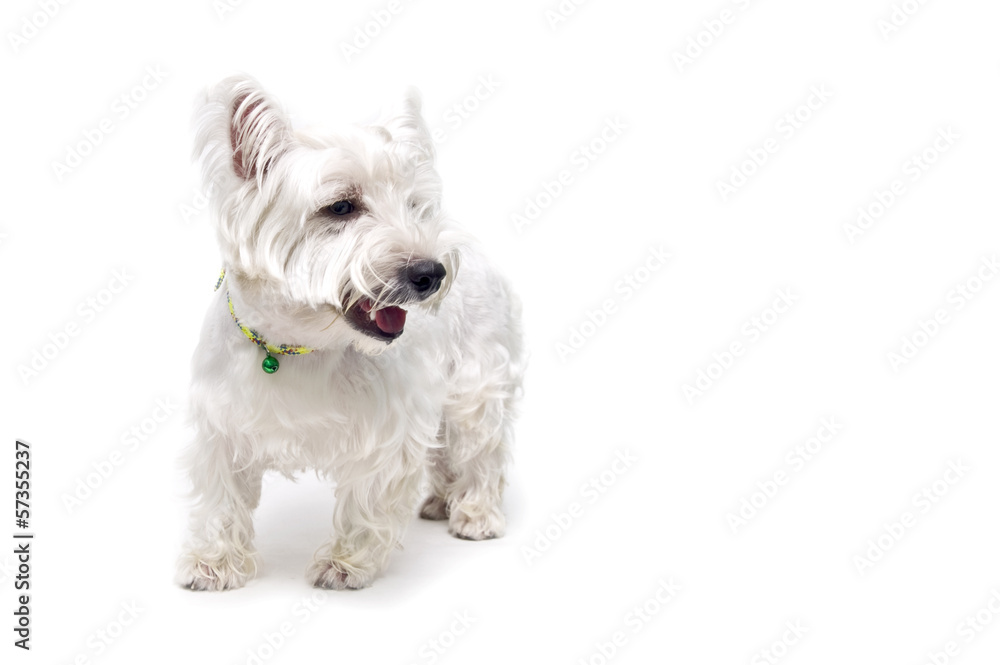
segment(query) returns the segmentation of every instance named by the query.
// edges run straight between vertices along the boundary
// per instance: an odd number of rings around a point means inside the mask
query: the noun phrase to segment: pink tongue
[[[406,311],[398,307],[390,306],[376,311],[375,316],[375,320],[376,324],[380,330],[388,334],[394,334],[403,330],[405,323],[406,315]]]

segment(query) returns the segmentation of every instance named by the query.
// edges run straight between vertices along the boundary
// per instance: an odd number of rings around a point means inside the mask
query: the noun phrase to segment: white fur
[[[415,510],[425,467],[431,490],[420,515],[430,519],[447,519],[453,535],[475,540],[502,536],[505,523],[500,505],[524,363],[518,300],[468,237],[442,214],[433,147],[412,91],[400,108],[373,124],[330,134],[294,132],[278,103],[247,77],[232,77],[210,89],[197,116],[197,149],[207,183],[214,183],[212,205],[226,278],[208,311],[193,362],[190,413],[198,436],[184,459],[197,501],[192,516],[192,534],[179,563],[178,583],[193,589],[221,590],[240,587],[257,572],[252,514],[259,500],[263,472],[273,468],[287,475],[311,467],[336,482],[332,537],[317,552],[306,574],[314,585],[335,589],[365,587],[382,570]],[[379,307],[401,305],[408,313],[403,334],[389,344],[348,326],[344,312],[364,297]],[[227,289],[239,319],[273,345],[301,345],[316,349],[308,355],[278,356],[281,368],[271,376],[261,370],[264,351],[244,336],[231,317],[226,300]],[[399,271],[418,260],[440,261],[447,272],[438,292],[416,302]],[[325,207],[350,195],[365,209],[347,222],[323,212]]]

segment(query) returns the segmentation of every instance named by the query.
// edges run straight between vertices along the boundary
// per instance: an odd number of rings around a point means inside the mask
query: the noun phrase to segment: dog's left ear
[[[261,88],[256,80],[248,76],[233,76],[221,81],[207,92],[197,118],[196,156],[204,160],[207,180],[216,180],[221,170],[243,181],[252,180],[262,181],[268,170],[288,147],[291,141],[291,127],[286,115],[278,102]]]
[[[417,149],[428,162],[433,163],[435,156],[435,147],[429,130],[421,114],[421,94],[416,88],[410,87],[405,91],[402,101],[383,124],[395,141],[408,144]]]

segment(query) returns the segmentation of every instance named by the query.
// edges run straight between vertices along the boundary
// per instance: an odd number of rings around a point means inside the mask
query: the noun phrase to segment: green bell
[[[279,368],[279,361],[274,357],[268,354],[265,358],[262,363],[262,368],[265,373],[272,374],[276,372]]]

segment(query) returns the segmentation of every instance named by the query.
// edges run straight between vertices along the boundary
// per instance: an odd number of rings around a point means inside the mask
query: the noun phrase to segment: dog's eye
[[[342,200],[334,203],[325,209],[334,215],[341,216],[347,215],[353,212],[355,208],[352,202],[347,200]]]

